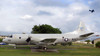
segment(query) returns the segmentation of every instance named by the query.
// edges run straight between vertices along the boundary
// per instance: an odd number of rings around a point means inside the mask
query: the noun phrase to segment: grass
[[[59,52],[58,53],[54,52],[31,52],[31,49],[30,51],[29,46],[25,46],[24,48],[27,48],[25,49],[15,49],[11,47],[1,46],[0,49],[0,56],[99,56],[100,54],[100,49],[98,48],[94,48],[93,45],[88,44],[90,45],[86,44],[74,44],[71,46],[63,46],[59,45],[55,46],[51,46],[48,48],[55,48],[59,50]],[[22,48],[23,47],[18,47],[18,48]]]

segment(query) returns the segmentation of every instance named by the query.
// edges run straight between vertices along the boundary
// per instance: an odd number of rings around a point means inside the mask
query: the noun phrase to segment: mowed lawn
[[[0,49],[0,56],[100,56],[100,48],[94,48],[93,45],[87,44],[74,44],[71,46],[63,46],[59,45],[55,46],[51,46],[48,48],[54,48],[58,49],[59,52],[32,52],[30,48],[29,50],[29,47],[25,46],[26,47],[17,47],[17,49],[15,49],[12,47],[1,46]]]

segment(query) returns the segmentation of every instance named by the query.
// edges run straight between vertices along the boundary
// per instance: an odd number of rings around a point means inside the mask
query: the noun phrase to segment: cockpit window
[[[12,34],[10,37],[12,38]]]
[[[12,38],[12,34],[11,36],[7,36],[10,38]]]

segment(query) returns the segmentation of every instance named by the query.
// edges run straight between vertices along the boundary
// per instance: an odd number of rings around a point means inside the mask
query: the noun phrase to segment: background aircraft
[[[93,8],[92,10],[88,10],[92,13],[95,12]]]

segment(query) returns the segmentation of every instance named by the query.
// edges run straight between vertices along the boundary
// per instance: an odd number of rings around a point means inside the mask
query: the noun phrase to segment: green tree
[[[0,42],[2,42],[3,39],[0,38]]]
[[[88,40],[86,40],[84,41],[88,43],[86,44],[88,44],[92,41]]]
[[[50,25],[44,24],[41,25],[37,26],[39,25],[35,25],[32,29],[31,33],[63,33],[58,29],[60,28],[55,28]]]
[[[100,41],[99,41],[94,45],[99,48],[100,48]]]

